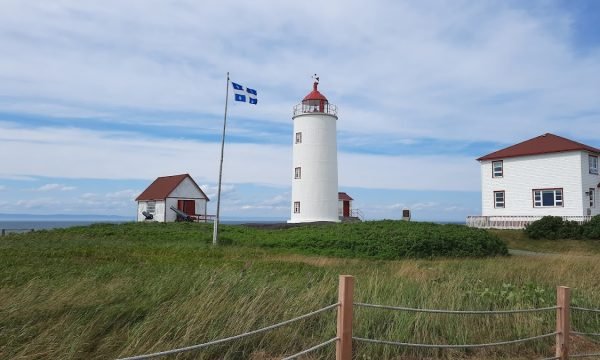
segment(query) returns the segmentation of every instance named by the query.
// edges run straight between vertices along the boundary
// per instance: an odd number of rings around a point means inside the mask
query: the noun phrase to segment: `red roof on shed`
[[[189,178],[192,182],[208,201],[210,200],[189,174],[183,174],[179,175],[175,175],[171,176],[159,177],[135,199],[137,201],[160,200],[165,200],[168,196],[184,179]]]
[[[349,201],[355,200],[354,199],[350,197],[347,193],[343,192],[338,192],[338,200]]]
[[[480,161],[532,155],[580,150],[595,153],[600,153],[600,149],[599,149],[558,136],[547,132],[546,134],[533,138],[486,155],[477,159]]]

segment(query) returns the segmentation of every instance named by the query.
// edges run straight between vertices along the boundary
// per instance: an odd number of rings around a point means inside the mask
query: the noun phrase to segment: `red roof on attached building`
[[[317,90],[318,82],[314,82],[313,87],[313,91],[304,97],[303,101],[312,100],[321,100],[328,101],[326,97]]]
[[[347,193],[343,192],[338,192],[338,200],[346,201],[350,201],[354,200],[354,199],[350,197]]]
[[[561,137],[550,133],[545,134],[491,153],[477,159],[478,161],[499,159],[523,156],[572,151],[587,151],[600,154],[600,149],[596,148]]]
[[[139,195],[136,199],[136,201],[163,200],[167,198],[170,193],[177,188],[177,187],[184,179],[189,178],[192,182],[203,195],[208,202],[209,200],[205,193],[200,188],[189,174],[182,174],[180,175],[175,175],[171,176],[159,177]]]

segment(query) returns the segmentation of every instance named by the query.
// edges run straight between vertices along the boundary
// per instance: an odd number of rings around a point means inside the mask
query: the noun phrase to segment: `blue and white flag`
[[[247,102],[256,105],[257,103],[257,91],[253,89],[245,87],[241,85],[231,81],[233,88],[235,99],[236,101]]]

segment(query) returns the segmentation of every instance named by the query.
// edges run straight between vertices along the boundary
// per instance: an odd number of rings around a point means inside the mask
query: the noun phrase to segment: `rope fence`
[[[308,318],[339,306],[341,304],[337,303],[297,317],[292,319],[259,329],[247,332],[242,334],[208,342],[206,343],[189,346],[171,350],[136,356],[123,358],[118,360],[139,360],[155,358],[170,355],[201,349],[209,346],[216,345],[246,337],[268,331]],[[333,339],[325,343],[329,344]],[[311,351],[317,349],[311,348]],[[322,346],[325,346],[323,342]]]
[[[415,312],[437,313],[450,314],[463,314],[468,315],[472,314],[479,315],[510,314],[523,313],[535,312],[539,312],[551,310],[555,310],[559,307],[556,306],[540,308],[528,309],[506,310],[489,311],[469,310],[462,311],[460,310],[448,310],[426,309],[412,308],[395,306],[381,305],[361,303],[354,303],[355,306],[361,307],[376,308],[380,309],[393,310]]]
[[[572,310],[576,310],[583,311],[591,312],[600,313],[600,309],[592,309],[580,307],[571,307]]]
[[[600,333],[587,333],[583,332],[571,331],[571,334],[583,336],[600,336]]]
[[[339,339],[340,338],[336,337],[329,340],[318,345],[312,347],[308,349],[302,351],[298,353],[282,359],[283,360],[290,360],[295,359],[301,356],[321,348],[331,343],[338,341]]]
[[[269,326],[237,335],[200,344],[154,353],[123,358],[117,360],[143,360],[197,350],[273,330],[333,309],[337,308],[337,332],[335,337],[292,355],[282,358],[282,360],[293,360],[331,344],[336,343],[336,360],[353,360],[353,341],[358,342],[407,347],[437,349],[473,349],[516,344],[548,338],[555,337],[555,355],[541,360],[567,360],[571,358],[581,358],[600,357],[600,353],[578,354],[569,354],[570,335],[589,336],[600,336],[600,333],[591,333],[571,331],[570,311],[575,310],[589,312],[600,313],[600,309],[593,309],[570,306],[570,288],[561,286],[557,288],[557,301],[556,306],[526,309],[484,311],[480,310],[450,310],[430,309],[362,303],[353,301],[354,277],[347,275],[341,275],[339,279],[338,302],[315,311]],[[547,311],[556,311],[556,331],[540,335],[517,339],[477,344],[433,344],[411,343],[398,341],[366,338],[353,335],[353,307],[358,307],[409,312],[418,312],[444,314],[469,315],[500,315],[526,313],[535,313]]]
[[[449,349],[464,348],[481,348],[520,343],[554,336],[558,334],[558,332],[552,332],[554,333],[545,334],[526,338],[492,343],[476,344],[464,344],[466,345],[458,344],[427,344],[407,343],[384,340],[369,339],[357,337],[352,338],[357,341],[390,345],[425,348]]]

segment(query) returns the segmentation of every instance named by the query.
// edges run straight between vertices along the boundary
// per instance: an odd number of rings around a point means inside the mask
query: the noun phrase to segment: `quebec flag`
[[[235,101],[248,102],[255,105],[257,104],[257,91],[250,88],[246,88],[243,86],[234,82],[232,82],[235,97]]]

